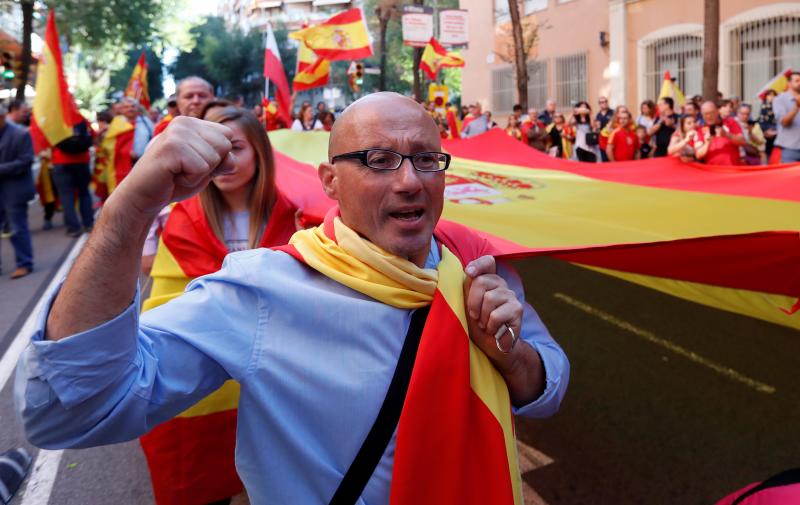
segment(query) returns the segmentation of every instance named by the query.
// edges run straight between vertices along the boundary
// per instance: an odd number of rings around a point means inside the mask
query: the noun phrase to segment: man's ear
[[[330,162],[322,162],[318,168],[318,175],[322,184],[325,194],[330,198],[338,201],[338,179],[335,168]]]

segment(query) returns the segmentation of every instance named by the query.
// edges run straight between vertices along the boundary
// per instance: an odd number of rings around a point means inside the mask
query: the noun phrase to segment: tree
[[[386,64],[388,52],[387,45],[387,36],[390,20],[397,19],[399,12],[399,0],[379,0],[375,12],[378,19],[379,27],[379,54],[380,62],[379,67],[380,71],[378,84],[378,88],[381,92],[387,90],[386,84],[387,84],[386,74],[387,68]]]
[[[21,0],[21,5],[23,20],[23,35],[20,74],[18,78],[16,93],[16,100],[25,100],[25,88],[29,79],[30,69],[33,61],[31,51],[31,38],[33,31],[33,20],[34,0]]]
[[[719,0],[706,0],[704,10],[704,54],[703,77],[703,95],[706,100],[717,100],[718,84],[719,56],[719,29],[720,7]]]
[[[520,17],[519,3],[518,0],[508,0],[509,10],[511,19],[514,48],[514,65],[518,96],[518,103],[523,107],[523,111],[528,109],[528,95],[527,91],[528,85],[527,58],[527,53],[523,38],[523,29]]]

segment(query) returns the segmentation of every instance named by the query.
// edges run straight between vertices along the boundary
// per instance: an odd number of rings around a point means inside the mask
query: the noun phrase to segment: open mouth
[[[403,221],[413,221],[417,220],[422,217],[424,213],[424,209],[420,208],[406,211],[390,212],[390,216],[395,219]]]

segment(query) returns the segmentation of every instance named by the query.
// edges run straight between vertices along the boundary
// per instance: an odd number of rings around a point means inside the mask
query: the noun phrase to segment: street
[[[540,258],[516,262],[530,300],[571,359],[571,383],[560,413],[550,420],[517,420],[517,431],[521,446],[523,477],[529,493],[525,503],[572,504],[711,504],[731,491],[795,465],[800,436],[795,428],[800,417],[800,395],[795,386],[800,344],[793,330],[697,305],[555,260]],[[26,444],[13,412],[12,382],[0,383],[0,449],[25,445],[34,454],[36,469],[13,504],[151,504],[152,498],[146,466],[137,442],[95,449],[40,452]],[[75,258],[77,240],[65,237],[62,228],[41,232],[41,210],[37,204],[30,207],[37,269],[32,276],[15,281],[0,277],[0,351],[3,355],[0,380],[8,361],[7,352],[20,329],[33,325],[27,316],[58,275],[62,262]],[[4,239],[2,253],[5,272],[14,264],[9,243]],[[543,501],[531,497],[532,488]]]

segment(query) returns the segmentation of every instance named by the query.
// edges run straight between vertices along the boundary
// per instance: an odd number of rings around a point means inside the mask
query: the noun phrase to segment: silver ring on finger
[[[511,326],[506,323],[500,326],[497,333],[495,334],[495,338],[496,346],[501,353],[507,354],[511,352],[517,342],[518,338]],[[506,332],[510,333],[512,338],[510,346],[506,349],[503,348],[499,340],[504,336]]]

